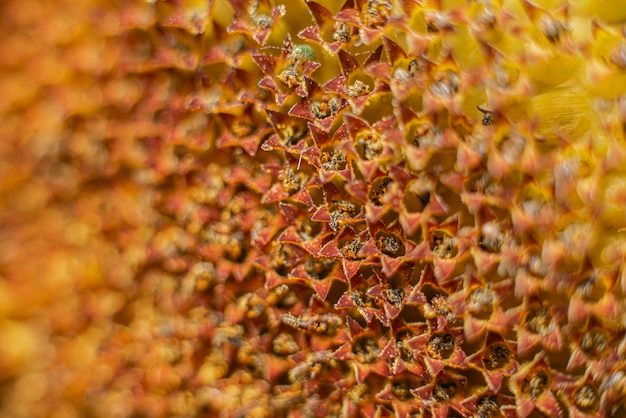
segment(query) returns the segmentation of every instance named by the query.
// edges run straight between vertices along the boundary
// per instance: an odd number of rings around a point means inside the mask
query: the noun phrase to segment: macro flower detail
[[[381,356],[382,347],[380,342],[374,338],[374,333],[377,327],[374,323],[371,327],[373,332],[370,333],[368,329],[363,328],[357,323],[350,319],[350,340],[336,350],[333,356],[337,359],[351,361],[355,378],[357,382],[363,382],[371,372],[384,376],[388,375],[389,371],[387,363]]]
[[[512,375],[517,371],[516,351],[514,345],[506,341],[499,334],[489,333],[486,338],[483,349],[473,354],[466,359],[467,364],[472,365],[482,372],[489,388],[494,393],[499,393],[503,379]]]
[[[559,324],[559,322],[565,314],[559,306],[548,306],[535,300],[536,301],[527,301],[525,312],[527,312],[523,321],[523,326],[518,329],[518,354],[522,354],[526,352],[537,345],[541,345],[549,350],[558,351],[561,347],[563,343],[563,338]]]
[[[525,417],[530,415],[533,410],[537,410],[549,416],[560,417],[564,416],[563,411],[556,398],[554,392],[557,382],[563,379],[558,373],[551,371],[542,353],[536,355],[532,362],[525,365],[511,378],[510,383],[511,389],[516,397],[517,412],[518,416]]]
[[[626,416],[626,10],[623,1],[563,0],[186,0],[66,1],[4,0],[0,6],[0,294],[0,417],[285,417],[508,417],[616,418]]]
[[[412,392],[421,398],[422,408],[430,412],[433,417],[442,418],[447,416],[452,412],[460,414],[467,414],[462,402],[465,398],[464,388],[466,381],[464,377],[456,374],[451,371],[441,370],[434,378],[433,382],[416,389]]]
[[[510,396],[492,393],[486,390],[482,390],[475,394],[466,398],[462,404],[469,412],[478,416],[492,418],[501,417],[510,418],[514,418],[518,416],[516,410],[514,398]]]
[[[465,280],[464,289],[460,292],[450,295],[447,302],[456,307],[455,315],[464,314],[464,325],[465,337],[470,341],[474,341],[482,336],[488,331],[501,333],[511,328],[511,324],[519,322],[520,308],[503,309],[499,306],[506,297],[512,291],[513,283],[506,280],[493,284],[489,283],[486,285],[468,273]]]

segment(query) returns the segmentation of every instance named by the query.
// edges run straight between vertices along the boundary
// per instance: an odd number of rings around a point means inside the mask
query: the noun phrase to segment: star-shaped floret
[[[267,287],[273,287],[285,283],[288,279],[289,275],[295,267],[302,263],[307,255],[305,250],[298,246],[286,243],[282,243],[278,241],[272,241],[270,251],[253,260],[265,273]]]
[[[403,185],[387,173],[379,173],[368,186],[365,208],[365,216],[369,224],[375,224],[380,222],[384,222],[385,217],[392,212],[396,212],[397,208],[401,205],[402,193]],[[353,187],[348,191],[354,193],[355,189]]]
[[[304,98],[308,97],[311,92],[316,89],[316,83],[308,76],[321,65],[314,61],[314,53],[312,49],[306,45],[293,45],[290,36],[288,35],[282,47],[282,52],[280,56],[261,54],[254,54],[252,57],[257,65],[266,76],[259,82],[259,86],[270,91],[274,94],[276,103],[282,105],[289,96],[293,93]]]
[[[571,352],[567,367],[568,372],[577,372],[584,368],[596,374],[601,374],[605,369],[607,364],[613,364],[618,360],[619,356],[617,349],[619,334],[615,328],[608,327],[604,325],[601,319],[590,316],[583,326],[568,325],[566,328]]]
[[[311,224],[298,223],[298,225],[288,225],[278,237],[278,241],[297,245],[309,252],[312,256],[317,256],[324,244],[325,239],[332,233],[327,231],[314,235],[310,235],[304,228],[309,229],[315,225],[319,224],[318,222],[314,222]]]
[[[215,143],[219,148],[239,146],[245,150],[249,155],[254,156],[256,153],[260,144],[260,140],[268,135],[271,130],[269,126],[259,122],[258,117],[255,113],[253,106],[247,105],[238,109],[234,108],[228,113],[220,113],[219,115],[223,122],[225,128]]]
[[[290,91],[285,89],[285,87],[290,89],[300,87],[303,82],[301,75],[295,70],[289,71],[289,67],[283,71],[280,67],[284,67],[279,59],[275,56],[262,54],[254,54],[253,59],[257,65],[266,76],[259,81],[259,87],[269,91],[273,94],[277,105],[282,105],[290,95]],[[275,82],[277,77],[279,80],[285,80],[284,87],[281,87],[281,84]],[[288,83],[286,76],[290,73],[293,75]],[[277,76],[284,73],[283,79]]]
[[[313,287],[321,299],[325,300],[332,284],[335,280],[346,281],[345,276],[342,271],[341,264],[335,259],[311,256],[306,259],[304,263],[299,265],[291,272],[290,279],[296,280]]]
[[[381,35],[386,24],[391,17],[392,8],[390,2],[383,0],[357,0],[353,6],[349,1],[335,17],[336,21],[342,21],[346,23],[359,28],[359,37],[362,42],[367,45],[371,45],[377,41]]]
[[[515,402],[515,398],[510,396],[504,395],[499,393],[495,393],[485,388],[470,396],[463,401],[462,404],[472,415],[469,416],[475,417],[496,418],[494,417],[505,418],[517,418]]]
[[[262,251],[268,251],[276,237],[288,224],[288,219],[280,214],[275,214],[275,215],[255,223],[251,230],[251,242]]]
[[[308,98],[302,100],[297,103],[289,110],[288,115],[306,119],[322,128],[324,131],[329,132],[340,115],[342,110],[347,106],[347,102],[339,96],[334,95],[324,94],[320,91],[315,82],[311,80],[308,84],[310,85]]]
[[[355,321],[348,317],[347,322],[349,326],[349,340],[335,351],[332,357],[342,360],[349,360],[353,367],[356,381],[360,384],[372,372],[385,377],[391,375],[386,361],[379,355],[385,341],[380,341],[380,328],[376,322],[370,323],[365,329]]]
[[[428,260],[432,261],[434,269],[433,271],[438,283],[442,284],[450,278],[454,276],[455,270],[457,275],[462,273],[456,269],[463,264],[463,260],[467,259],[469,255],[470,241],[468,237],[469,232],[468,227],[459,228],[461,219],[457,213],[441,222],[437,223],[432,219],[426,222],[426,229],[424,235],[424,242],[426,243],[428,252]]]
[[[196,244],[197,254],[205,260],[214,264],[216,276],[222,279],[230,276],[239,281],[243,280],[253,266],[253,262],[260,254],[260,249],[250,245],[250,236],[254,224],[258,224],[262,219],[264,212],[253,214],[250,208],[256,206],[258,201],[256,196],[247,191],[243,191],[233,194],[234,189],[230,187],[224,187],[217,199],[227,201],[220,204],[223,211],[219,218],[210,213],[199,213],[198,216],[206,217],[210,225],[205,232],[205,238]],[[166,247],[156,240],[150,247],[151,257],[163,257],[163,251],[171,251],[169,242]],[[166,242],[184,239],[186,237],[173,229],[168,229],[158,235],[167,238]],[[265,218],[278,228],[281,227],[282,220],[280,216],[270,216]],[[172,267],[179,263],[184,261],[185,257],[177,258],[174,253],[167,256]],[[182,204],[179,200],[170,204]],[[174,199],[180,200],[179,196]]]
[[[329,92],[337,94],[344,98],[351,106],[352,111],[356,114],[361,114],[366,106],[376,97],[389,91],[388,85],[371,74],[367,70],[363,70],[360,64],[356,58],[343,50],[338,53],[339,62],[341,67],[342,73],[329,81],[322,86],[323,90]],[[373,65],[380,57],[380,53],[376,52],[365,61],[365,65]]]
[[[430,72],[427,86],[423,93],[423,101],[424,111],[429,114],[436,114],[444,109],[452,114],[462,117],[466,111],[466,97],[464,92],[471,90],[477,82],[476,77],[473,73],[465,71],[461,71],[453,58],[451,51],[443,62],[432,63],[430,66]]]
[[[248,58],[252,50],[252,46],[244,34],[235,35],[231,35],[227,33],[226,29],[220,26],[217,22],[213,22],[213,30],[215,37],[221,41],[209,48],[203,56],[201,62],[204,66],[219,63],[225,63],[230,67],[240,68],[245,58]]]
[[[403,323],[402,320],[397,319],[392,322],[392,328],[396,328],[395,335],[395,339],[391,338],[387,344],[382,350],[381,355],[389,364],[390,370],[393,375],[399,375],[405,372],[405,371],[419,377],[427,376],[426,368],[419,355],[416,355],[415,351],[410,347],[409,342],[421,329],[419,325],[415,331],[414,326]]]
[[[414,331],[416,336],[410,339],[407,344],[414,350],[416,355],[421,356],[429,375],[434,376],[447,366],[452,367],[462,367],[466,357],[461,347],[463,340],[463,330],[459,328],[447,328],[440,331],[435,331],[429,324],[425,323],[414,327]]]
[[[297,162],[289,163],[285,168],[267,165],[264,168],[269,172],[273,174],[279,181],[275,183],[270,188],[263,196],[262,203],[285,202],[298,202],[310,206],[313,204],[311,196],[308,192],[308,188],[316,186],[319,181],[318,177],[310,174],[305,170],[301,170],[297,168]]]
[[[494,393],[485,388],[467,398],[463,402],[463,406],[474,415],[470,415],[473,417],[494,417],[517,418],[517,414],[515,406],[515,398],[497,393]]]
[[[449,326],[453,327],[459,325],[459,319],[455,314],[455,306],[451,303],[449,295],[457,290],[461,283],[462,276],[459,276],[441,285],[436,281],[431,264],[427,264],[422,271],[418,282],[407,299],[407,303],[411,304],[415,303],[420,309],[430,325],[436,331],[440,331]]]
[[[497,333],[503,333],[510,329],[520,318],[520,308],[510,308],[505,310],[500,306],[503,300],[512,292],[513,286],[512,280],[505,280],[495,283],[489,282],[485,284],[470,273],[465,275],[463,290],[449,296],[449,303],[454,306],[456,315],[464,315],[464,327],[466,339],[473,342],[483,336],[486,331],[491,331]]]
[[[343,21],[335,20],[331,12],[325,7],[318,3],[311,1],[307,1],[307,6],[314,20],[315,24],[304,29],[297,35],[301,38],[317,43],[322,46],[331,53],[336,54],[342,47],[351,42],[356,36],[358,31],[356,27]],[[351,2],[347,2],[343,5],[342,9],[353,7]],[[332,41],[328,40],[326,34],[330,34]]]
[[[589,418],[593,417],[602,418],[606,416],[607,411],[602,405],[602,394],[600,391],[600,383],[598,378],[594,377],[590,371],[581,377],[575,380],[573,378],[565,379],[560,382],[555,383],[555,388],[560,397],[566,405],[569,417],[574,418]]]
[[[506,188],[499,182],[494,179],[485,171],[479,171],[471,175],[466,175],[459,173],[449,174],[441,177],[441,182],[458,193],[471,214],[477,215],[485,212],[485,208],[489,207],[504,208],[509,208],[511,200],[513,199],[515,190]]]
[[[336,180],[341,182],[345,181],[352,184],[354,178],[353,171],[353,161],[355,157],[350,151],[351,147],[348,147],[349,141],[349,136],[346,128],[343,124],[333,133],[332,137],[320,127],[313,123],[309,122],[308,126],[315,145],[312,149],[310,157],[311,163],[318,168],[318,173],[323,183],[332,183]]]
[[[386,277],[382,272],[378,272],[375,268],[374,272],[379,277],[379,284],[372,287],[367,291],[367,294],[372,297],[376,298],[381,302],[387,318],[387,322],[395,320],[400,314],[408,297],[411,290],[411,286],[407,284],[405,286],[393,288],[388,285]]]
[[[325,241],[328,237],[333,235],[333,231],[329,230],[323,223],[312,219],[308,212],[302,213],[296,203],[282,202],[280,204],[281,209],[288,214],[286,218],[288,225],[279,235],[278,241],[297,245],[305,249],[313,256],[317,256]]]
[[[560,323],[565,314],[564,307],[553,303],[546,302],[533,296],[532,298],[525,298],[522,307],[522,313],[521,326],[518,327],[518,355],[523,355],[535,346],[540,345],[546,349],[552,351],[556,351],[560,350],[563,344],[563,338],[561,330]]]
[[[346,149],[351,155],[355,155],[358,159],[356,163],[366,181],[372,181],[378,170],[394,163],[398,156],[394,151],[393,148],[397,142],[401,142],[401,134],[397,126],[397,119],[392,116],[382,118],[372,125],[362,118],[352,115],[343,113],[344,122],[351,140],[351,143],[346,144]],[[393,138],[394,135],[399,138]]]
[[[483,118],[483,124],[487,123],[488,127],[484,128],[484,134],[490,139],[485,139],[485,143],[490,142],[491,148],[488,154],[487,161],[487,170],[492,177],[501,181],[507,179],[524,169],[520,165],[524,153],[529,148],[526,144],[526,139],[524,136],[507,125],[499,126],[493,120],[492,113],[479,107],[479,110],[487,112]]]
[[[516,347],[514,343],[507,341],[499,334],[488,332],[485,343],[482,349],[467,357],[466,363],[481,371],[490,390],[497,394],[500,390],[504,378],[509,377],[517,371],[518,367],[516,359]]]
[[[427,118],[417,116],[406,123],[404,133],[401,138],[403,149],[406,154],[406,159],[408,166],[417,171],[425,170],[432,158],[439,153],[447,153],[458,148],[461,142],[459,137],[454,129],[449,128],[442,131]]]
[[[372,56],[363,66],[365,72],[375,78],[375,80],[382,83],[392,94],[399,108],[412,109],[416,100],[420,100],[427,85],[427,72],[425,72],[424,59],[414,56],[410,56],[396,43],[384,35],[383,40],[384,48],[389,58],[389,62],[380,61],[380,58],[374,55],[379,53],[380,47]]]
[[[550,267],[552,271],[570,272],[584,269],[587,263],[587,255],[591,250],[597,237],[594,225],[587,219],[574,214],[565,212],[562,216],[559,216],[556,222],[551,228],[552,236],[546,239],[542,243],[542,256],[544,260]]]
[[[555,203],[553,199],[553,192],[547,187],[532,183],[525,185],[516,192],[514,199],[514,204],[511,208],[511,216],[513,229],[515,233],[531,233],[538,240],[542,240],[546,238],[551,226],[554,222],[556,214]]]
[[[564,414],[560,405],[553,392],[557,383],[562,382],[565,377],[550,368],[545,357],[545,353],[541,352],[536,355],[534,359],[530,362],[521,366],[517,373],[512,376],[510,380],[510,388],[516,398],[517,412],[519,417],[524,418],[529,416],[535,409],[548,416],[558,418],[562,418]]]
[[[413,394],[421,399],[424,410],[429,410],[434,418],[446,418],[452,410],[453,411],[466,417],[468,412],[463,405],[463,400],[466,398],[464,388],[467,382],[467,378],[447,369],[442,369],[433,378],[433,382],[419,388],[411,390]]]
[[[429,221],[435,216],[445,215],[449,210],[448,206],[437,190],[437,182],[434,177],[425,174],[409,181],[404,185],[402,198],[400,206],[399,221],[406,234],[410,236],[416,234],[423,228],[427,228]]]
[[[374,319],[378,319],[383,325],[387,326],[391,325],[384,310],[381,306],[382,304],[380,300],[369,295],[368,295],[366,291],[359,289],[353,289],[345,292],[336,303],[336,308],[341,309],[355,309],[363,318],[368,324],[372,323]]]
[[[541,249],[536,245],[529,243],[517,258],[517,260],[512,260],[511,273],[515,273],[515,296],[521,299],[525,296],[533,296],[538,294],[538,292],[546,287],[546,279],[551,273],[548,266],[544,263],[541,254]]]
[[[471,254],[479,274],[486,276],[492,271],[496,269],[503,261],[517,254],[517,246],[510,232],[510,222],[503,220],[498,220],[490,210],[479,213],[474,231],[471,237],[472,239]]]
[[[327,183],[323,186],[325,198],[328,204],[320,206],[311,217],[312,220],[320,222],[326,222],[332,231],[340,231],[346,226],[359,224],[363,222],[363,210],[358,201],[348,198],[332,183]]]
[[[618,300],[611,290],[615,284],[616,275],[608,271],[592,270],[582,272],[582,277],[574,286],[574,290],[570,297],[568,308],[568,323],[574,323],[579,322],[593,315],[598,318],[602,318],[605,323],[617,323],[619,314],[623,311],[623,302]]]
[[[321,149],[317,161],[318,163],[320,179],[325,183],[330,183],[334,180],[351,182],[353,179],[351,164],[353,157],[348,154],[343,148],[344,143],[334,143],[329,143]]]
[[[401,231],[397,229],[388,229],[381,223],[370,225],[370,238],[360,250],[360,255],[368,257],[373,257],[379,260],[382,272],[387,277],[391,277],[401,268],[404,263],[408,261],[407,254],[410,254],[414,247],[413,243],[405,240]]]
[[[375,418],[380,415],[380,407],[374,398],[372,391],[372,385],[366,381],[357,384],[355,377],[351,375],[346,377],[343,381],[337,383],[338,388],[342,390],[343,398],[341,412],[341,416],[355,416],[360,415],[366,418]]]
[[[412,391],[420,387],[424,386],[425,382],[421,379],[413,375],[401,375],[396,377],[384,387],[381,391],[376,394],[376,398],[386,403],[390,404],[393,411],[396,417],[406,418],[421,410],[423,406],[422,402],[415,395]]]
[[[238,32],[243,33],[251,37],[261,45],[264,45],[276,24],[279,22],[281,17],[285,15],[286,11],[285,6],[272,7],[269,1],[263,0],[257,0],[250,2],[239,0],[230,0],[236,15],[235,19],[229,28],[229,32]]]
[[[360,252],[364,245],[369,239],[369,233],[365,231],[358,233],[349,225],[342,230],[336,238],[331,240],[320,249],[318,255],[321,256],[340,259],[342,262],[344,273],[347,279],[354,277],[362,266],[376,264],[378,261],[377,257],[373,255],[366,257]]]
[[[267,109],[265,109],[275,133],[266,140],[262,145],[263,151],[268,151],[278,149],[282,150],[286,152],[291,149],[302,152],[306,147],[306,141],[308,134],[308,128],[305,122],[300,119],[290,117],[280,112]]]

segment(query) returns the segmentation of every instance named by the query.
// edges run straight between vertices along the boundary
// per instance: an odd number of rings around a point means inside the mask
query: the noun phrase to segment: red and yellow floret
[[[292,1],[268,0],[60,1],[5,1],[0,6],[0,138],[0,416],[229,417],[620,417],[626,415],[626,127],[626,7],[618,1],[564,0],[402,0]]]

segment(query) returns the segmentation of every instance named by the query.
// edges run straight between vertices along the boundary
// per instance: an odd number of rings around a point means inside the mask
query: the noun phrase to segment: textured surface
[[[12,1],[0,5],[0,417],[448,417],[617,417],[626,416],[625,258],[626,254],[626,76],[625,5],[623,1],[545,0],[361,0],[344,4],[234,0],[108,1]]]

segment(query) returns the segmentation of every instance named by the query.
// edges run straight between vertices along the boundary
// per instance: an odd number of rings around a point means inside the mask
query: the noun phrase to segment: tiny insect
[[[484,114],[483,115],[482,123],[484,126],[488,126],[493,125],[494,121],[494,116],[493,112],[487,109],[480,105],[479,106],[478,104],[477,109]]]
[[[304,44],[294,44],[292,47],[290,41],[286,41],[284,47],[272,46],[265,46],[260,49],[272,49],[281,50],[288,53],[286,57],[298,63],[303,62],[307,62],[316,59],[315,53],[312,47],[308,45]]]
[[[316,57],[314,52],[311,46],[301,44],[297,44],[293,46],[291,53],[287,56],[291,59],[297,60],[303,62],[314,60]]]

